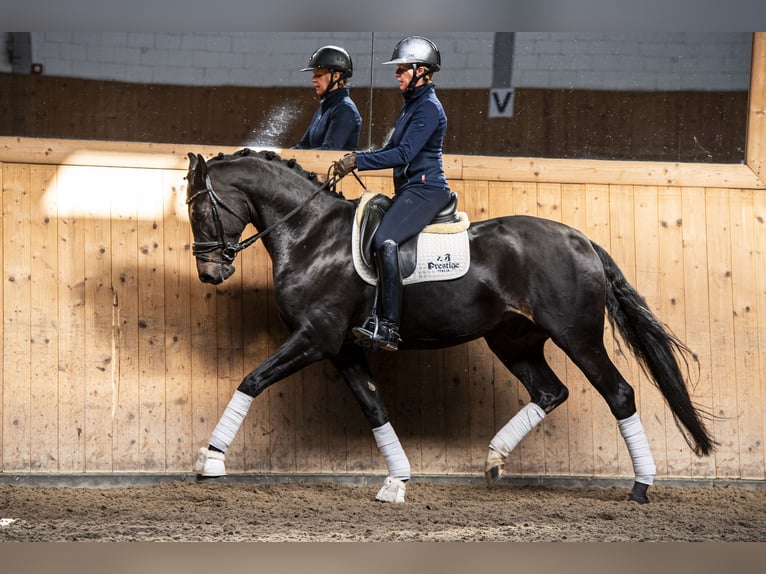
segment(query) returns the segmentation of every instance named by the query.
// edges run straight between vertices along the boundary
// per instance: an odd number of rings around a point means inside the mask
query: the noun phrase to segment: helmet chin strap
[[[331,79],[322,95],[320,99],[324,99],[332,90],[334,86],[336,86],[343,76],[343,72],[338,72],[341,74],[337,80],[334,77],[335,71],[330,71]]]
[[[414,91],[417,86],[417,83],[429,73],[429,68],[425,67],[424,66],[425,72],[419,76],[417,73],[418,64],[414,63],[412,65],[413,72],[413,76],[410,81],[406,89],[406,92],[410,92]]]

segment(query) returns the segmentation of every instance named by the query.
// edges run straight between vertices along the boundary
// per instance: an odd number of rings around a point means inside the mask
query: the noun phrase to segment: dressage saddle
[[[360,253],[364,264],[371,268],[375,268],[372,245],[373,238],[381,222],[383,216],[391,206],[393,199],[383,194],[376,194],[365,204],[360,225]],[[417,251],[418,235],[416,235],[399,246],[399,256],[402,279],[410,276],[415,270],[417,263]],[[450,192],[450,201],[434,218],[429,225],[437,224],[452,223],[459,221],[457,211],[458,195],[454,192]]]

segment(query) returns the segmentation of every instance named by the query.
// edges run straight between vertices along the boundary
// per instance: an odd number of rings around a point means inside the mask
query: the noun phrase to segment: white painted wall
[[[352,86],[369,86],[371,63],[375,86],[394,86],[392,67],[381,66],[404,33],[337,32],[169,33],[139,32],[32,32],[32,59],[43,64],[46,75],[147,83],[191,85],[309,86],[309,74],[299,72],[315,49],[326,44],[339,44],[351,53],[355,67]],[[636,90],[747,90],[749,85],[752,33],[609,33],[517,32],[515,41],[512,81],[513,87]],[[452,32],[427,34],[439,46],[444,70],[437,75],[437,85],[446,88],[489,88],[492,84],[494,32]],[[10,72],[8,57],[1,57],[0,72]],[[7,33],[0,33],[0,45],[6,46]],[[372,63],[369,55],[374,45]]]

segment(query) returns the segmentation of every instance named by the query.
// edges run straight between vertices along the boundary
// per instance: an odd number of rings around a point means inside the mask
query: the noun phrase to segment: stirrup
[[[353,328],[352,332],[356,338],[355,343],[364,348],[370,350],[378,350],[397,351],[400,340],[398,333],[398,326],[394,323],[384,320],[379,320],[377,316],[371,315],[362,326]]]

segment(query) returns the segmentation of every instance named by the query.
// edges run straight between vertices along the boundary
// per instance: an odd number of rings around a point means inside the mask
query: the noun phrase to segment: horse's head
[[[203,283],[219,284],[231,276],[235,271],[233,263],[236,254],[241,248],[238,241],[248,221],[247,214],[240,201],[233,197],[233,193],[238,193],[235,188],[218,180],[214,190],[207,163],[201,155],[188,153],[189,165],[187,176],[187,202],[194,240],[193,251],[197,261],[198,276]]]

